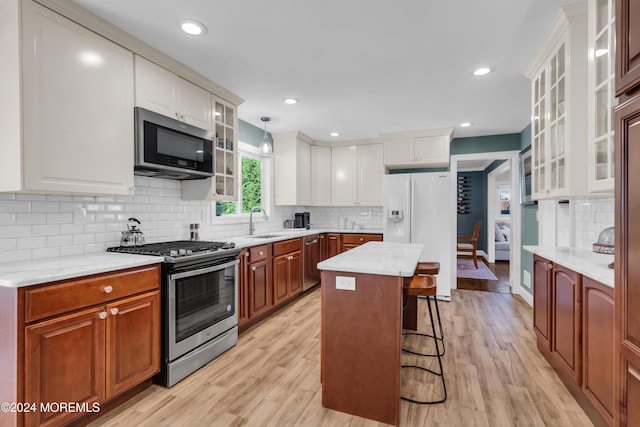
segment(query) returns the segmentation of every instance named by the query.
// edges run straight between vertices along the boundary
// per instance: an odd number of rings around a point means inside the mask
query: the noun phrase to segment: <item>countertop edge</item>
[[[550,247],[530,245],[526,245],[522,248],[531,253],[542,257],[559,264],[598,282],[610,287],[615,287],[615,277],[614,270],[608,267],[608,264],[614,260],[614,255],[598,254],[586,249],[571,247]]]
[[[163,263],[164,257],[139,255],[121,254],[104,252],[79,256],[71,256],[55,258],[51,258],[5,265],[5,267],[13,266],[13,271],[4,274],[0,268],[0,287],[17,288],[70,279],[149,265]]]

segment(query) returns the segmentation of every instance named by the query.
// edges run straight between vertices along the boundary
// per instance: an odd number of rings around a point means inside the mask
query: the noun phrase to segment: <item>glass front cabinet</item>
[[[237,187],[238,169],[237,159],[238,123],[236,106],[212,95],[214,133],[214,177],[201,180],[190,180],[182,181],[182,200],[236,201],[238,196]]]
[[[589,160],[589,188],[591,192],[614,192],[614,123],[613,110],[617,103],[615,96],[615,0],[589,0],[589,21],[588,25],[589,45],[588,51],[589,67],[589,118],[588,122]]]
[[[588,194],[587,175],[587,133],[586,129],[587,115],[587,6],[582,4],[566,7],[561,9],[548,32],[535,53],[525,73],[531,80],[532,102],[532,195],[535,200],[549,198],[561,198]]]

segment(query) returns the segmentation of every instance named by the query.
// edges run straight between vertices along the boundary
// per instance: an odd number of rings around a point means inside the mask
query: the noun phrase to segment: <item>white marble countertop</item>
[[[7,263],[0,263],[0,286],[9,287],[20,287],[79,277],[112,271],[162,262],[165,258],[152,256],[104,252],[91,254]],[[248,235],[225,238],[224,241],[232,241],[240,248],[264,244],[321,233],[347,233],[382,234],[382,229],[298,229],[292,228],[260,233],[255,236]],[[271,236],[266,238],[259,237],[264,235]],[[204,239],[205,240],[221,240],[215,239]]]
[[[609,255],[596,253],[590,250],[571,247],[553,247],[531,246],[526,245],[522,247],[527,251],[540,256],[606,285],[614,288],[614,269],[607,267],[614,259],[614,255]]]
[[[409,277],[413,276],[423,248],[423,244],[417,243],[373,242],[369,242],[354,248],[319,263],[318,269],[323,270],[397,276]]]
[[[67,279],[123,269],[159,263],[164,261],[162,257],[103,252],[92,254],[61,257],[11,263],[0,264],[0,286],[9,287],[20,287]]]

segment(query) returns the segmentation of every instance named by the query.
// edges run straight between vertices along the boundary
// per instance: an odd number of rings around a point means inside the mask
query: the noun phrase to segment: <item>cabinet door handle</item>
[[[175,113],[176,118],[180,119],[180,113],[178,112]]]
[[[109,285],[108,285],[103,288],[103,292],[108,294],[112,292],[113,291],[113,287]]]
[[[118,308],[111,308],[110,311],[111,315],[117,315],[119,311]]]
[[[180,119],[183,121],[187,121],[185,120],[185,116],[184,114],[180,114]]]
[[[553,264],[549,263],[546,264],[546,269],[548,270],[552,270],[553,268]]]
[[[249,257],[250,253],[249,255],[249,252],[246,252],[245,255],[245,257]]]
[[[99,318],[103,320],[106,319],[107,315],[108,314],[104,311],[98,314]]]
[[[252,266],[251,269],[253,271],[257,270],[256,269],[256,266]]]
[[[293,256],[288,256],[287,258],[288,260],[292,260],[293,258]]]

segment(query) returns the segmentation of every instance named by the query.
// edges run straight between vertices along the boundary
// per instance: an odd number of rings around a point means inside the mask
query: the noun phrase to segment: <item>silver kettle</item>
[[[134,246],[140,246],[145,244],[145,238],[143,232],[139,228],[140,224],[141,224],[139,220],[135,218],[129,218],[127,224],[127,230],[120,232],[122,233],[121,237],[120,246],[125,246],[129,247]]]

